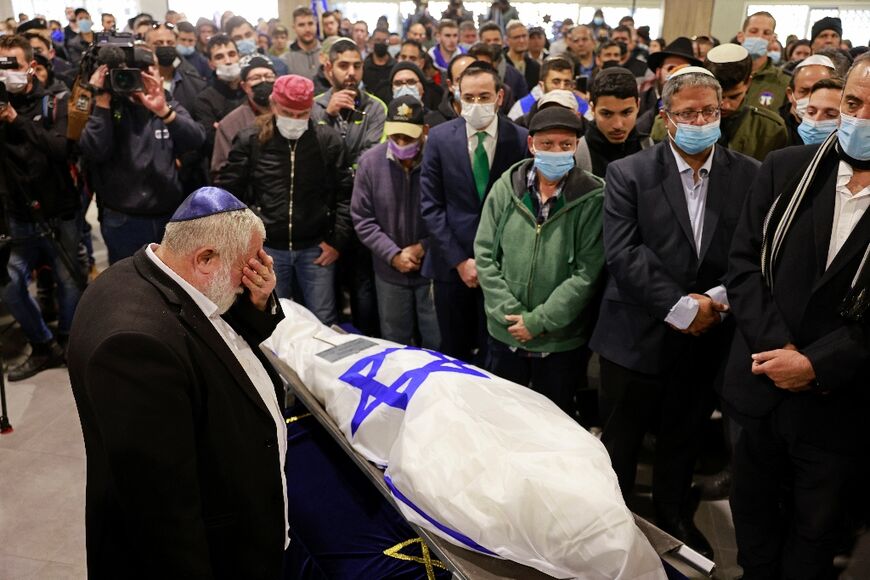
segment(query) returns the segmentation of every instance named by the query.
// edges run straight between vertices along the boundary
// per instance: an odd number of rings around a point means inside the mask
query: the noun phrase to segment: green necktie
[[[490,170],[488,156],[484,146],[484,142],[486,135],[486,131],[480,131],[476,133],[478,139],[478,143],[474,153],[472,166],[474,179],[478,195],[481,201],[483,201],[488,183]]]

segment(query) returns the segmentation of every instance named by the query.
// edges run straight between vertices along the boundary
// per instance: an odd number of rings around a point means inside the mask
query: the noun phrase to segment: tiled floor
[[[85,578],[84,498],[85,455],[81,432],[66,369],[52,369],[24,382],[7,384],[9,415],[15,432],[0,437],[0,580],[76,580]],[[717,578],[729,579],[740,577],[736,563],[736,546],[727,501],[703,502],[696,516],[696,523],[715,548],[718,568]],[[3,344],[3,358],[8,363],[23,355],[23,339],[10,318],[0,319],[0,340]],[[98,264],[104,263],[105,251],[97,251]]]

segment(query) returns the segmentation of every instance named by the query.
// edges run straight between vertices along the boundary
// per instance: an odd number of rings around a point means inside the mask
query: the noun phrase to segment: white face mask
[[[468,124],[478,131],[484,129],[492,122],[496,115],[496,107],[495,103],[481,104],[471,104],[463,102],[462,105],[461,114]]]
[[[216,72],[217,78],[225,82],[232,82],[240,79],[241,67],[239,62],[231,64],[221,64],[217,65]]]
[[[22,93],[26,89],[28,82],[28,72],[16,71],[7,71],[0,72],[0,79],[4,82],[9,93],[16,94]]]
[[[308,127],[308,119],[298,119],[276,115],[276,125],[279,132],[285,139],[292,140],[297,140],[304,134]]]
[[[795,108],[797,115],[800,119],[803,119],[806,113],[808,107],[809,101],[809,97],[805,97],[800,99],[796,100],[795,104]]]

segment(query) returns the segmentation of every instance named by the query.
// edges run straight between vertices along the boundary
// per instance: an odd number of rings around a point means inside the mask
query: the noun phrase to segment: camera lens
[[[137,69],[126,69],[116,69],[111,72],[111,82],[113,91],[117,93],[131,93],[142,89],[141,71]]]

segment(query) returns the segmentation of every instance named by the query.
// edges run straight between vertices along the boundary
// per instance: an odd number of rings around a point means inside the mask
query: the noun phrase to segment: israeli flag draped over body
[[[660,559],[638,527],[623,500],[605,447],[546,397],[445,355],[371,338],[340,334],[326,327],[301,305],[281,300],[286,316],[264,347],[291,367],[322,405],[357,451],[385,470],[385,479],[405,518],[457,545],[518,562],[556,577],[648,579],[666,579]]]

